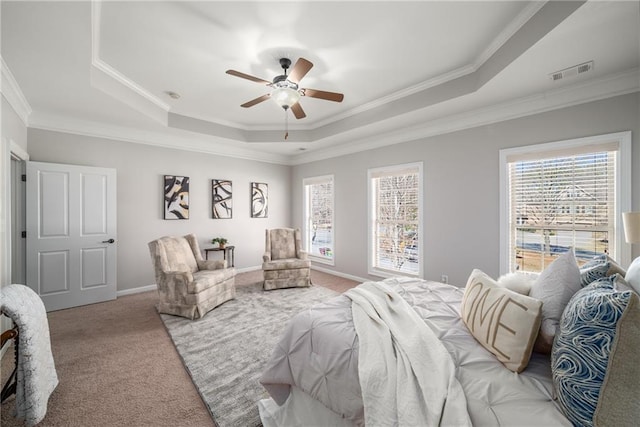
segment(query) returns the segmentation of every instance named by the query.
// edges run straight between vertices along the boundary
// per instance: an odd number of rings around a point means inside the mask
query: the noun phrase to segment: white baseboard
[[[117,291],[116,298],[120,297],[149,291],[157,290],[157,285],[155,284],[150,284],[152,285],[148,285],[135,288],[131,289],[128,289]]]
[[[117,298],[128,295],[157,290],[157,284],[151,284],[135,288],[122,290],[117,291],[116,296]],[[262,269],[260,265],[254,266],[240,269],[236,269],[236,273],[241,273],[253,271]]]
[[[240,269],[236,269],[236,273],[244,273],[254,271],[263,269],[262,268],[261,264],[256,266],[247,267]]]
[[[134,288],[117,291],[116,296],[117,298],[128,295],[157,290],[157,284],[152,284]],[[365,282],[370,280],[328,269],[312,265],[312,269],[329,274],[360,282]],[[255,266],[247,267],[240,269],[236,269],[236,273],[244,273],[254,271],[261,270],[261,265]]]
[[[352,275],[329,269],[328,269],[314,265],[313,266],[312,264],[311,269],[330,274],[340,277],[356,281],[361,283],[369,281],[371,281],[371,279],[362,278],[357,276]]]

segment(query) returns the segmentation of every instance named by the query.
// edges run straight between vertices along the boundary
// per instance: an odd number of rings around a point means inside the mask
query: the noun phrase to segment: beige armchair
[[[307,259],[307,253],[301,249],[301,233],[299,229],[282,228],[278,229],[266,230],[265,249],[262,266],[264,277],[264,290],[297,287],[306,287],[310,286],[310,260]]]
[[[181,316],[191,319],[196,319],[204,316],[208,311],[229,300],[235,298],[235,268],[227,268],[226,260],[203,260],[195,234],[190,234],[183,237],[163,237],[148,243],[154,266],[159,296],[158,312]]]

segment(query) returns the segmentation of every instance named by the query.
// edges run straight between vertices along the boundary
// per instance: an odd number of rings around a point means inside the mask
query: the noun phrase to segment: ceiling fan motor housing
[[[288,58],[281,58],[279,61],[279,62],[281,66],[285,71],[285,74],[288,68],[290,68],[291,64],[291,60]]]
[[[272,85],[275,88],[284,88],[282,87],[290,88],[294,90],[298,90],[298,85],[288,80],[286,75],[281,75],[274,77]]]

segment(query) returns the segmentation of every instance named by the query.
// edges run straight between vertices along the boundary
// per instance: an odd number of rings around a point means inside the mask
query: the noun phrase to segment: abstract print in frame
[[[268,214],[268,184],[264,183],[251,182],[251,218],[267,218]]]
[[[164,175],[164,220],[183,219],[189,219],[189,177],[182,176]]]
[[[232,199],[232,181],[228,180],[224,180],[212,179],[212,217],[215,219],[228,219],[232,218],[232,212],[233,208]]]

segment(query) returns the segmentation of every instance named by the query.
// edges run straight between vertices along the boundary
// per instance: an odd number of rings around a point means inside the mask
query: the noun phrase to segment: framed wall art
[[[164,220],[185,219],[189,219],[189,177],[169,175],[164,175]]]
[[[251,218],[268,218],[268,184],[264,183],[251,182]]]
[[[212,217],[215,219],[228,219],[232,218],[233,205],[232,196],[232,181],[228,180],[224,180],[212,179]]]

